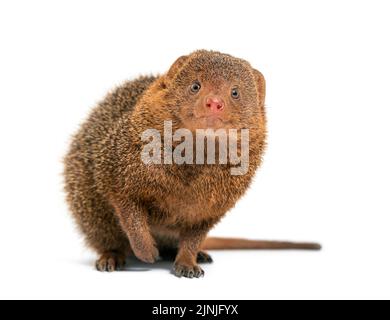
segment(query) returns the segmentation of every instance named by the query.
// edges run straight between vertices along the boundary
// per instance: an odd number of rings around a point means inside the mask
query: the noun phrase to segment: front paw
[[[205,273],[204,272],[198,265],[191,266],[183,265],[179,263],[175,263],[173,272],[174,272],[175,275],[180,278],[182,277],[191,278],[198,278],[203,277]]]
[[[159,252],[157,248],[153,245],[152,245],[148,247],[143,247],[135,249],[133,249],[135,256],[140,260],[146,263],[150,263],[150,264],[154,263],[159,260],[160,260]]]

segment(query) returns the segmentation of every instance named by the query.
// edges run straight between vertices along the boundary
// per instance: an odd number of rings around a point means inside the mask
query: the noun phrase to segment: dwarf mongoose
[[[244,60],[214,51],[201,50],[177,59],[168,72],[160,76],[147,76],[125,83],[109,94],[93,111],[74,138],[65,160],[65,181],[68,203],[78,225],[85,237],[87,242],[100,256],[96,264],[99,271],[114,271],[123,267],[127,256],[133,254],[142,261],[152,263],[166,252],[174,252],[176,256],[173,269],[175,275],[193,278],[205,275],[198,262],[211,262],[211,257],[203,250],[210,249],[320,249],[318,244],[207,238],[208,232],[235,204],[246,191],[262,159],[266,143],[265,82],[263,75]],[[142,154],[145,142],[142,138],[143,132],[152,129],[164,136],[164,126],[169,120],[173,131],[184,129],[194,134],[200,129],[249,130],[249,163],[244,174],[232,174],[233,163],[176,163],[170,158],[168,162],[158,164],[142,161]],[[175,142],[164,146],[163,154],[179,144]],[[242,152],[239,145],[238,153]]]

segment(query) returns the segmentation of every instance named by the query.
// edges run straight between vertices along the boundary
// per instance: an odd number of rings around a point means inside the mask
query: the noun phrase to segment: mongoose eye
[[[191,86],[191,92],[195,93],[199,92],[201,88],[201,84],[197,81],[195,81]]]
[[[231,92],[231,95],[233,99],[238,99],[240,97],[239,90],[237,88],[233,88]]]

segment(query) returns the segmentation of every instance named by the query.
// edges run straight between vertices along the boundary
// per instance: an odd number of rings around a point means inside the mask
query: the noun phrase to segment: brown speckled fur
[[[126,83],[108,95],[91,114],[88,120],[74,138],[65,161],[65,178],[68,203],[79,227],[85,235],[87,243],[101,255],[96,267],[102,271],[112,271],[122,265],[124,257],[131,251],[140,259],[149,263],[156,261],[161,250],[175,248],[178,252],[175,263],[175,272],[177,276],[198,277],[204,273],[197,263],[198,257],[210,258],[200,250],[208,232],[235,204],[247,189],[261,160],[265,145],[266,131],[266,122],[264,109],[265,83],[263,76],[246,62],[228,55],[209,51],[198,51],[178,59],[167,73],[159,77],[143,77]],[[201,119],[195,118],[201,116],[204,93],[193,95],[188,89],[195,79],[202,83],[202,90],[219,94],[227,102],[224,112],[225,128],[250,129],[250,166],[247,174],[240,176],[232,176],[229,165],[147,165],[141,162],[140,152],[143,145],[140,136],[144,130],[153,128],[163,132],[163,120],[172,120],[174,129],[185,128],[192,130],[206,127]],[[241,95],[239,100],[230,99],[231,85],[239,86]]]

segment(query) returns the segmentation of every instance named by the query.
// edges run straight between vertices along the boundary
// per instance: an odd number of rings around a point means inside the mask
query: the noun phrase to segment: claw
[[[113,272],[122,269],[125,265],[126,260],[124,255],[121,255],[113,252],[109,252],[102,255],[99,260],[97,260],[96,264],[96,268],[98,271],[105,272]]]
[[[204,275],[204,271],[198,266],[189,266],[175,265],[174,268],[174,273],[177,277],[181,278],[182,277],[190,278],[190,279],[203,277]]]

